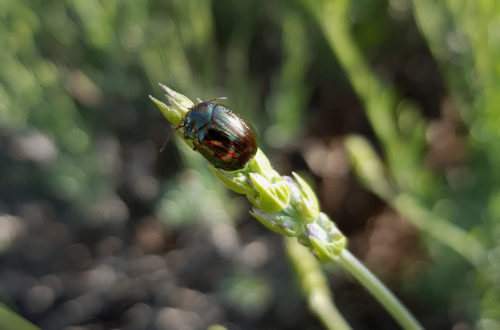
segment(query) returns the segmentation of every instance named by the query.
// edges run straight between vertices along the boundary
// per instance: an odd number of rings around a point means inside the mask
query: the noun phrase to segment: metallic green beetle
[[[203,101],[196,104],[189,110],[177,128],[177,129],[184,128],[184,138],[189,139],[193,141],[194,149],[198,151],[217,168],[229,171],[239,170],[245,167],[249,160],[253,158],[257,151],[258,147],[258,139],[254,128],[240,116],[231,110],[225,105],[213,102],[221,99],[215,99],[207,101]]]

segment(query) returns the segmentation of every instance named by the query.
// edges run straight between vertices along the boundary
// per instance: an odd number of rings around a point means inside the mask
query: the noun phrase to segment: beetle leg
[[[184,128],[184,122],[182,119],[179,124],[175,127],[176,132],[177,131],[182,128]],[[183,135],[184,139],[187,139],[185,130],[184,129]]]
[[[195,138],[192,142],[193,142],[193,149],[195,152],[198,148],[199,143],[198,139]]]
[[[198,131],[196,135],[196,137],[193,141],[193,145],[195,149],[203,149],[203,142],[207,133],[207,130],[205,129],[201,129],[203,130]]]

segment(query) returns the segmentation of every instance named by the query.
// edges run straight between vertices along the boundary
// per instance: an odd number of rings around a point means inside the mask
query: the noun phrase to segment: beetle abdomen
[[[196,146],[200,153],[217,167],[226,170],[235,170],[243,168],[255,154],[258,148],[257,138],[254,130],[246,121],[223,105],[217,104],[214,108],[210,123],[198,132],[198,142]]]
[[[209,101],[197,103],[186,115],[180,127],[184,127],[184,138],[191,139],[196,150],[197,150],[216,167],[230,171],[242,169],[256,153],[258,148],[257,136],[253,127],[249,124],[241,117],[222,104],[216,104]]]

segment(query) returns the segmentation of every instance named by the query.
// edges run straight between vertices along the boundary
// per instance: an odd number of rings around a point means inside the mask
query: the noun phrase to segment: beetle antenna
[[[202,99],[198,98],[196,98],[197,102],[198,103],[207,102],[207,103],[219,101],[227,100],[227,97],[216,97],[218,98],[214,98],[207,100],[203,101]]]
[[[181,121],[180,124],[175,127],[174,130],[170,131],[170,132],[165,139],[164,143],[163,144],[160,149],[160,153],[163,152],[163,151],[167,145],[169,141],[172,137],[175,132],[182,127],[183,127],[183,121]]]
[[[160,153],[163,152],[163,151],[167,145],[169,140],[170,140],[172,136],[175,131],[176,130],[172,130],[167,136],[165,139],[164,143],[163,144],[160,149]]]
[[[204,102],[209,102],[220,101],[227,100],[227,97],[216,97],[218,98],[209,99],[211,100],[207,100]]]

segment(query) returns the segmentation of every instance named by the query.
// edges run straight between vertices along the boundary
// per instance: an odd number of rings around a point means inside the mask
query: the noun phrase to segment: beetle
[[[218,98],[205,101],[200,101],[189,110],[176,128],[177,129],[183,128],[183,135],[185,139],[189,139],[193,141],[194,150],[198,150],[201,154],[217,168],[229,171],[238,170],[244,168],[249,161],[255,156],[258,148],[258,139],[254,128],[238,114],[234,112],[227,106],[217,102],[226,98]]]

